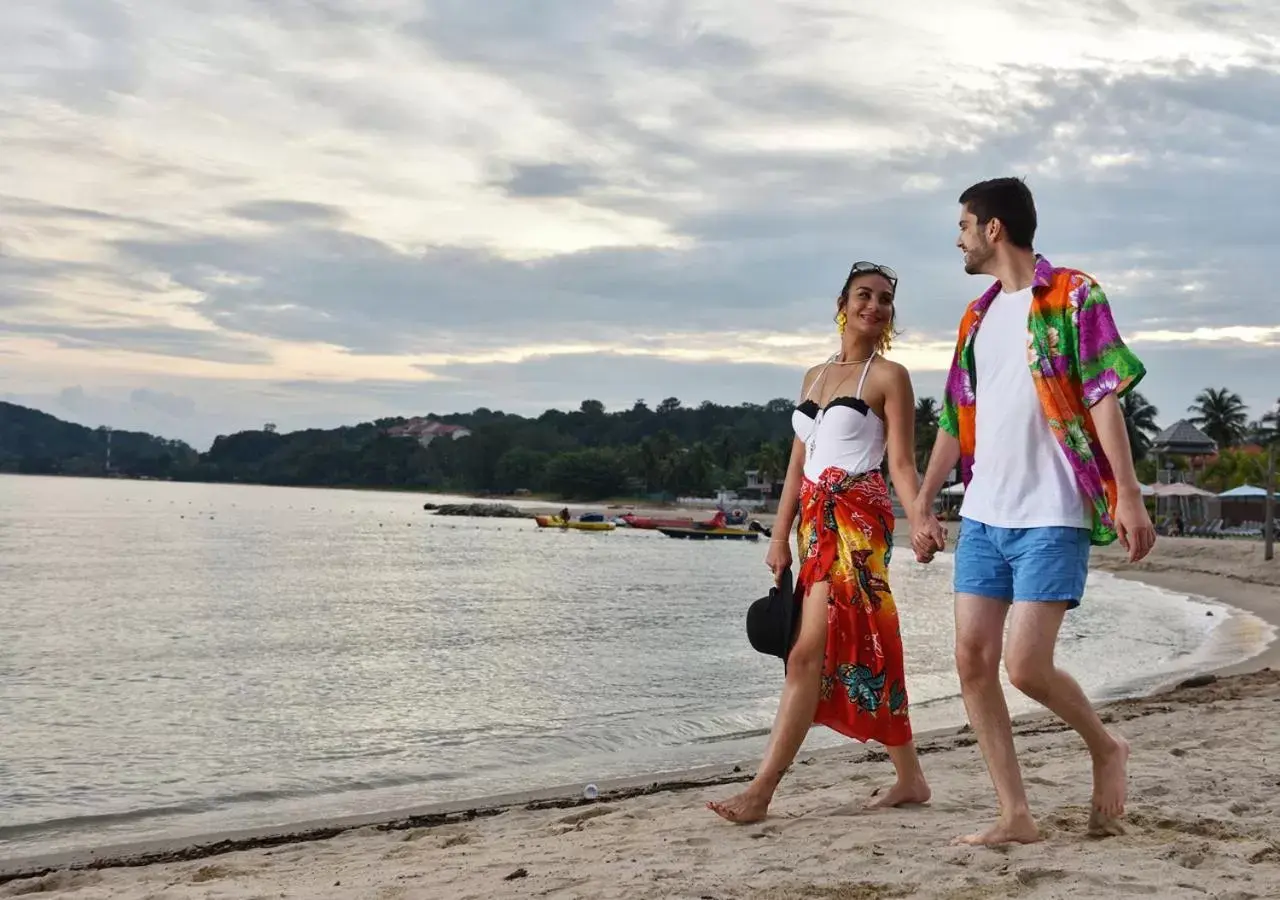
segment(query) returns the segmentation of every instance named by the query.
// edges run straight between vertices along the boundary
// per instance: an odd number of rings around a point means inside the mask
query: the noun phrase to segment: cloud
[[[598,183],[596,177],[586,168],[554,163],[514,165],[510,177],[497,183],[511,197],[566,197],[581,194],[585,189]]]
[[[1280,318],[1269,298],[1269,260],[1280,211],[1262,200],[1280,190],[1280,15],[1260,2],[974,2],[960,11],[937,0],[855,14],[836,0],[776,0],[746,8],[718,0],[561,0],[547,4],[315,0],[265,5],[236,1],[209,12],[186,0],[127,4],[70,2],[0,11],[0,77],[17,88],[0,96],[4,227],[0,231],[0,353],[6,354],[5,390],[38,397],[55,363],[75,381],[109,378],[119,398],[181,378],[192,405],[183,429],[223,428],[232,416],[330,422],[412,401],[499,407],[515,392],[527,407],[576,404],[584,383],[640,396],[674,393],[679,379],[713,379],[704,399],[787,381],[829,349],[834,296],[853,258],[878,259],[899,269],[903,358],[926,380],[944,364],[961,308],[984,286],[960,272],[954,241],[957,196],[968,183],[997,174],[1025,174],[1041,208],[1040,248],[1055,262],[1088,269],[1107,286],[1123,328],[1155,362],[1145,392],[1188,401],[1201,386],[1179,359],[1209,360],[1256,405],[1275,398],[1245,360],[1280,346]]]
[[[257,222],[293,224],[326,223],[341,222],[345,217],[345,213],[337,207],[319,203],[285,200],[262,200],[238,204],[230,209],[229,213],[233,216]]]
[[[149,407],[165,415],[176,418],[190,418],[196,410],[196,403],[190,398],[163,391],[158,391],[145,388],[137,388],[130,392],[130,400],[134,405]]]
[[[236,336],[214,330],[199,330],[164,327],[147,328],[143,327],[93,328],[59,324],[35,325],[11,323],[5,327],[12,334],[23,334],[45,339],[52,347],[92,351],[117,350],[171,357],[179,357],[237,364],[247,363],[266,364],[272,361],[272,356],[257,347],[237,341]]]

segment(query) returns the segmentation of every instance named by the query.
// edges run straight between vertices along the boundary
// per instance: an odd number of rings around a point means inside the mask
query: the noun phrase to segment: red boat
[[[628,513],[619,517],[620,521],[625,522],[630,528],[645,529],[662,529],[667,528],[684,529],[700,527],[707,528],[723,527],[724,523],[724,512],[718,512],[713,518],[708,520],[699,522],[690,517],[646,517]]]
[[[651,516],[638,516],[633,512],[629,512],[624,516],[618,516],[627,526],[636,529],[690,529],[694,524],[693,518],[659,518]]]

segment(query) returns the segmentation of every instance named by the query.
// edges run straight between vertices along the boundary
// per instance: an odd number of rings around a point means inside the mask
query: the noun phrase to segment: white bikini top
[[[806,446],[804,474],[807,479],[815,480],[828,468],[835,467],[854,475],[878,469],[883,461],[886,449],[884,422],[873,412],[862,398],[862,391],[868,373],[877,354],[873,354],[866,363],[853,396],[839,396],[831,399],[823,408],[810,398],[826,370],[835,360],[834,355],[812,383],[804,400],[793,410],[792,421],[794,432]]]

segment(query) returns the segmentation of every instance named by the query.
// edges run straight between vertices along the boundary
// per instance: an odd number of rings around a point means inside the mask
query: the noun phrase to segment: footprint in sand
[[[1015,878],[1022,886],[1034,888],[1042,884],[1061,881],[1069,877],[1066,870],[1041,868],[1027,868],[1015,871]]]
[[[386,860],[401,859],[417,855],[422,852],[416,845],[425,838],[430,838],[434,847],[445,849],[471,844],[475,838],[475,834],[460,828],[446,830],[436,829],[415,829],[404,834],[396,845],[381,855],[381,859]]]
[[[449,849],[458,846],[467,845],[473,842],[474,836],[468,832],[460,832],[442,836],[439,845],[442,849]]]
[[[578,812],[568,815],[556,820],[556,824],[576,826],[593,819],[609,815],[616,811],[613,807],[605,806],[600,806],[596,807],[589,807]]]
[[[1199,848],[1184,846],[1172,846],[1158,855],[1160,859],[1173,862],[1180,867],[1191,870],[1197,869],[1203,865],[1209,856],[1214,855],[1212,849],[1207,846]]]
[[[1248,857],[1247,860],[1251,865],[1255,865],[1266,862],[1275,862],[1280,861],[1280,846],[1273,844],[1256,852]]]
[[[1127,817],[1133,825],[1160,831],[1172,832],[1196,837],[1227,841],[1245,839],[1250,836],[1245,832],[1225,822],[1207,818],[1203,818],[1193,821],[1166,816],[1147,815],[1141,812],[1133,812]]]
[[[75,873],[63,871],[50,874],[37,879],[15,881],[6,886],[0,888],[0,896],[11,897],[49,894],[62,891],[76,892],[83,888],[98,884],[103,880],[99,872]]]
[[[243,870],[224,865],[212,864],[199,867],[190,878],[190,882],[197,884],[249,874]]]

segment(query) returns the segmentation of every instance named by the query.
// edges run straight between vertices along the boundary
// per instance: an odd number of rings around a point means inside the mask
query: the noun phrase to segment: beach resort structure
[[[385,433],[393,437],[413,438],[424,447],[428,446],[437,436],[456,440],[471,436],[472,432],[463,426],[447,424],[424,417],[414,417],[401,424],[387,428]]]
[[[1156,457],[1159,482],[1166,483],[1182,480],[1185,473],[1187,480],[1194,481],[1195,462],[1197,458],[1211,457],[1218,452],[1217,443],[1211,438],[1189,421],[1184,419],[1176,422],[1161,432],[1152,440],[1151,449]],[[1192,459],[1192,467],[1189,472],[1183,473],[1176,470],[1170,456],[1184,456]]]

